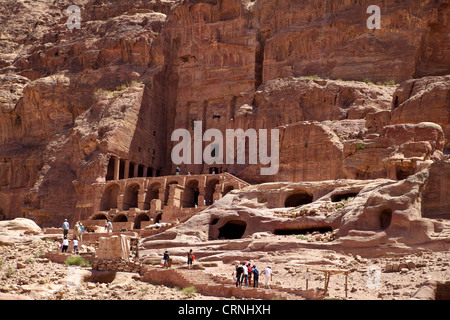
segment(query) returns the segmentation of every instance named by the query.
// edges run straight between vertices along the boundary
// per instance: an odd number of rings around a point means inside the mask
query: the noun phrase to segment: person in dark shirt
[[[242,277],[244,270],[242,266],[237,265],[236,268],[236,287],[241,286],[242,282]]]

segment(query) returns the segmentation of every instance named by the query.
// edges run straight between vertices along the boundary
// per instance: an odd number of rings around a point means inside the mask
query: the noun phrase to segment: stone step
[[[201,293],[213,288],[215,289],[226,288],[233,290],[237,287],[232,283],[223,283],[219,277],[215,277],[198,270],[177,269],[177,271],[182,278],[193,285]],[[287,289],[280,287],[274,287],[271,289],[247,287],[243,286],[239,287],[240,293],[244,293],[249,299],[256,295],[289,300],[304,299],[304,297],[291,292]]]

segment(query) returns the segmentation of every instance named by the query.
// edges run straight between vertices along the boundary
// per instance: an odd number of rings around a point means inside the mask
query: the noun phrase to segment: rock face
[[[450,76],[445,76],[441,77],[426,77],[419,79],[406,81],[399,86],[393,96],[393,100],[392,123],[416,123],[424,121],[434,122],[440,125],[444,131],[446,137],[450,136],[449,120],[450,114]],[[449,147],[449,142],[447,141],[445,146]]]
[[[13,245],[16,243],[26,243],[31,241],[27,235],[38,235],[42,233],[41,229],[33,220],[21,218],[17,218],[13,220],[4,221],[0,221],[0,245]]]
[[[449,7],[447,1],[395,3],[381,5],[381,29],[369,30],[366,25],[370,1],[345,1],[317,3],[313,1],[271,0],[155,1],[77,1],[81,14],[81,29],[67,28],[69,1],[19,1],[5,3],[0,10],[2,45],[0,49],[0,219],[9,219],[24,215],[42,226],[59,226],[65,217],[74,221],[92,211],[92,207],[79,205],[80,197],[85,204],[97,202],[92,192],[97,184],[120,177],[172,174],[177,166],[171,161],[171,152],[176,142],[170,139],[174,129],[186,129],[193,135],[195,121],[201,121],[203,131],[216,128],[223,134],[228,129],[280,129],[280,166],[276,175],[260,176],[261,165],[229,163],[219,164],[181,164],[183,173],[203,174],[220,167],[251,183],[275,182],[330,181],[337,179],[387,179],[402,180],[419,172],[434,162],[446,159],[450,136],[448,120],[450,68],[449,61],[448,23]],[[425,213],[437,206],[441,216],[448,210],[441,195],[437,204],[425,204]],[[433,198],[434,182],[425,183],[426,198]]]
[[[317,247],[356,253],[367,254],[366,248],[370,248],[370,254],[375,254],[374,246],[381,252],[396,250],[405,250],[405,246],[431,245],[449,241],[445,234],[450,229],[450,225],[437,217],[448,219],[443,212],[448,212],[449,189],[434,183],[439,177],[438,171],[449,165],[448,161],[436,163],[402,181],[384,179],[368,180],[342,180],[294,183],[268,183],[251,186],[239,191],[232,191],[212,206],[193,217],[183,224],[143,240],[140,249],[141,256],[149,258],[159,254],[161,249],[168,248],[176,255],[190,247],[195,247],[203,262],[214,259],[233,259],[231,250],[245,251],[246,259],[253,259],[273,250],[290,250],[294,248]],[[288,240],[275,243],[271,240],[264,240],[264,234],[285,235],[297,235],[297,240]],[[438,207],[442,213],[432,210],[435,201],[430,199],[429,183],[437,187],[431,193],[440,195]],[[312,243],[305,243],[307,234],[318,235]]]

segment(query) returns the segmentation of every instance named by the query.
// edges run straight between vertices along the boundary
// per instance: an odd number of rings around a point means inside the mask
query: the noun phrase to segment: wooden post
[[[330,278],[330,272],[325,271],[325,277],[324,292],[324,296],[326,295],[328,288],[328,286]]]
[[[348,296],[348,292],[347,294],[348,288],[347,284],[348,282],[348,272],[345,272],[345,295],[346,299]]]
[[[308,286],[309,274],[309,268],[307,268],[306,273],[306,277],[305,275],[306,281],[306,290],[308,290]]]

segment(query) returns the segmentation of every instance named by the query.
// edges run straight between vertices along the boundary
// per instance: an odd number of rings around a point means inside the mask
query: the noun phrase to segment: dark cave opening
[[[286,198],[285,203],[285,207],[296,207],[302,205],[308,204],[313,202],[313,198],[310,194],[303,192],[299,193],[296,193],[292,194]]]
[[[229,221],[220,228],[219,229],[219,239],[240,239],[243,235],[245,232],[247,225],[245,221],[239,220],[232,220],[230,221]]]
[[[381,228],[384,230],[388,228],[390,226],[392,218],[392,210],[390,209],[386,209],[382,211],[380,215],[380,220]]]
[[[355,192],[349,192],[351,193],[337,194],[331,196],[331,201],[334,202],[339,202],[343,200],[347,200],[347,199],[356,197],[359,194]]]
[[[317,231],[318,232],[322,233],[331,232],[333,228],[326,226],[322,226],[324,227],[308,228],[296,228],[276,229],[273,231],[274,235],[295,235],[310,234]]]

